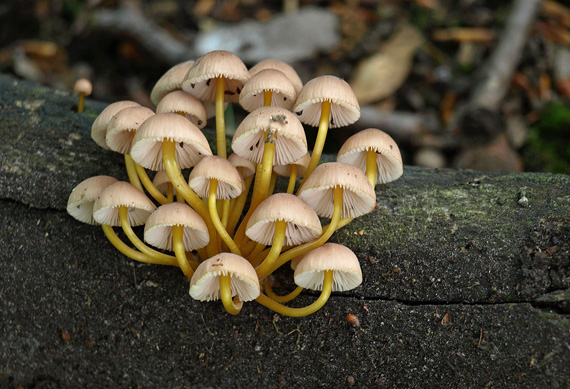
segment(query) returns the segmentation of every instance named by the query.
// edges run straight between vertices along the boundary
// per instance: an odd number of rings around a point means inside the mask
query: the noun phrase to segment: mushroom
[[[165,72],[159,79],[154,86],[150,94],[150,98],[153,104],[157,106],[163,98],[165,96],[171,92],[179,90],[182,90],[182,83],[187,72],[191,68],[195,61],[190,60],[175,65]]]
[[[227,159],[216,156],[209,156],[204,158],[195,166],[190,175],[189,180],[189,185],[196,193],[199,197],[208,198],[208,207],[210,216],[215,228],[232,253],[241,256],[241,252],[226,230],[224,224],[220,219],[217,209],[216,199],[223,199],[223,219],[227,220],[229,213],[229,199],[238,197],[243,190],[243,181],[238,171]]]
[[[271,249],[262,263],[256,270],[257,275],[261,279],[269,275],[275,261],[281,252],[282,246],[295,246],[318,238],[322,232],[320,221],[317,215],[310,205],[295,195],[282,193],[278,193],[267,198],[258,206],[247,223],[246,234],[250,239],[263,245],[271,245]]]
[[[307,152],[304,156],[297,160],[287,165],[276,165],[273,169],[276,174],[280,176],[289,177],[289,182],[288,184],[287,193],[293,194],[297,177],[304,177],[308,164],[310,160],[310,154]]]
[[[109,186],[119,181],[113,177],[107,176],[96,176],[87,179],[78,184],[72,191],[69,198],[67,206],[67,212],[78,221],[90,224],[99,224],[93,217],[93,208],[94,204],[101,192]],[[146,263],[156,263],[153,259],[142,253],[133,249],[124,243],[115,233],[112,226],[103,224],[102,228],[107,238],[113,245],[119,251],[128,257],[135,260]],[[173,263],[168,263],[174,265]]]
[[[91,95],[92,91],[92,83],[88,79],[84,78],[80,78],[75,82],[74,87],[74,92],[79,95],[79,100],[77,112],[82,113],[84,109],[84,100],[85,96]]]
[[[388,134],[378,129],[371,128],[360,131],[347,139],[339,151],[337,157],[337,162],[347,163],[356,166],[365,172],[370,182],[375,186],[377,182],[384,184],[398,179],[403,173],[403,165],[400,151],[395,141]]]
[[[181,90],[177,90],[169,93],[162,98],[156,109],[156,113],[166,113],[164,112],[176,113],[187,118],[189,120],[200,129],[206,126],[207,117],[206,110],[202,102],[193,96]]]
[[[265,306],[283,315],[297,317],[303,317],[314,313],[320,309],[328,300],[332,291],[344,291],[353,289],[362,283],[362,272],[356,255],[349,249],[342,245],[331,243],[327,243],[304,255],[298,264],[294,274],[295,283],[303,288],[321,291],[321,295],[315,302],[308,306],[300,308],[292,308],[283,305],[263,294],[259,295],[256,301]]]
[[[235,153],[232,153],[228,158],[228,160],[238,171],[244,181],[244,188],[242,192],[235,200],[231,200],[230,213],[226,229],[231,236],[241,215],[246,202],[251,185],[256,171],[256,167],[254,163],[246,159],[241,157]]]
[[[249,71],[250,76],[252,77],[259,72],[266,69],[272,69],[280,71],[287,77],[293,86],[295,90],[295,95],[299,94],[300,90],[302,89],[303,85],[302,81],[293,67],[286,63],[282,61],[274,59],[267,59],[258,63],[252,67]]]
[[[193,167],[204,157],[212,154],[207,140],[200,130],[188,120],[177,114],[171,113],[161,113],[153,116],[145,121],[139,128],[135,136],[131,150],[132,157],[139,165],[152,170],[166,170],[169,177],[176,191],[206,222],[211,239],[208,248],[208,253],[211,257],[216,254],[215,241],[216,231],[210,219],[208,208],[189,186],[181,173],[181,169]]]
[[[121,226],[126,235],[136,248],[144,254],[152,259],[152,263],[170,265],[177,265],[177,261],[175,257],[161,253],[149,247],[140,240],[131,228],[135,226],[143,225],[156,207],[148,197],[128,182],[123,182],[119,181],[109,186],[102,191],[93,206],[93,217],[95,221],[105,226],[111,226],[104,229],[113,230],[109,227],[117,226]]]
[[[156,188],[156,189],[160,191],[162,195],[166,197],[169,203],[173,202],[176,192],[168,175],[166,171],[158,171],[155,175],[153,179],[153,184]],[[183,199],[179,199],[178,198],[179,202],[183,202]]]
[[[243,305],[243,301],[250,301],[256,299],[260,293],[260,288],[258,279],[252,266],[247,260],[240,256],[230,253],[221,253],[208,259],[200,264],[196,270],[192,278],[189,292],[192,298],[202,301],[209,301],[221,299],[225,308],[228,313],[235,315],[239,313]],[[237,301],[231,300],[234,295]]]
[[[331,218],[331,223],[323,229],[323,233],[318,239],[290,249],[280,255],[272,269],[275,270],[286,262],[294,258],[323,245],[337,229],[341,218],[351,219],[373,211],[376,201],[374,189],[362,171],[354,166],[337,162],[323,164],[318,166],[302,188],[299,197],[308,203],[316,212],[319,216]]]
[[[109,148],[106,143],[106,134],[109,122],[110,122],[113,116],[121,110],[130,107],[135,107],[141,105],[137,103],[132,101],[125,100],[116,102],[109,105],[99,114],[93,123],[91,129],[91,136],[95,143],[101,147],[108,150]]]
[[[311,126],[318,126],[317,137],[313,148],[313,152],[306,172],[300,186],[301,189],[305,182],[317,166],[325,143],[327,133],[329,128],[335,128],[347,126],[357,121],[360,116],[360,108],[357,99],[348,83],[338,77],[327,75],[315,78],[311,80],[304,86],[296,100],[293,110],[302,122]]]
[[[244,85],[239,97],[239,103],[246,111],[250,112],[262,106],[277,106],[282,107],[288,110],[292,107],[296,97],[295,88],[286,76],[282,72],[272,69],[266,69],[260,71],[251,77]]]
[[[147,243],[164,250],[174,251],[179,266],[188,279],[191,279],[194,273],[192,267],[198,267],[198,262],[189,261],[186,255],[186,251],[196,250],[206,246],[209,241],[209,237],[206,224],[203,220],[191,207],[184,203],[172,203],[159,206],[150,216],[145,223],[144,234],[144,239]]]
[[[250,77],[246,67],[240,59],[234,54],[228,51],[218,50],[207,53],[200,57],[188,71],[182,85],[183,90],[193,95],[204,102],[215,102],[216,106],[216,124],[217,154],[223,158],[227,158],[225,129],[224,106],[224,101],[234,102],[238,102],[239,95],[244,84]]]
[[[261,107],[250,113],[238,127],[232,141],[232,148],[236,154],[259,164],[257,170],[250,207],[236,233],[235,240],[240,246],[245,235],[245,226],[255,209],[267,196],[270,183],[273,165],[284,165],[297,160],[307,152],[306,138],[302,124],[292,113],[283,108],[277,107]]]
[[[137,130],[144,121],[155,114],[150,108],[139,106],[125,108],[116,113],[109,122],[106,133],[106,144],[112,150],[124,155],[125,164],[129,181],[134,185],[141,183],[153,198],[163,205],[169,201],[154,187],[144,168],[134,162],[130,154],[133,139]]]

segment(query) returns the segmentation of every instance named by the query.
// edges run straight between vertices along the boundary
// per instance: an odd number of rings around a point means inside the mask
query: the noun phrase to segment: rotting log
[[[332,239],[353,249],[360,259],[364,275],[363,285],[347,294],[335,294],[322,310],[308,318],[296,319],[279,316],[252,302],[236,318],[225,313],[220,303],[199,303],[188,297],[188,283],[177,269],[133,263],[114,250],[97,227],[80,224],[66,214],[65,207],[71,189],[83,179],[102,173],[125,179],[121,155],[99,149],[89,137],[91,123],[105,104],[88,99],[84,115],[73,112],[74,96],[0,75],[0,223],[0,387],[253,387],[337,387],[341,386],[370,387],[567,387],[570,383],[570,254],[570,176],[541,174],[498,174],[453,170],[435,170],[407,167],[401,180],[376,188],[378,209],[337,232]],[[278,272],[282,292],[291,289],[289,269],[285,267]],[[298,304],[311,302],[316,296],[307,292]],[[358,318],[358,325],[346,318],[350,312]]]

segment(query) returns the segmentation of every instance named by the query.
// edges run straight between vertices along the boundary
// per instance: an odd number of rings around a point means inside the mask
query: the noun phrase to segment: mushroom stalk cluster
[[[143,263],[177,266],[190,281],[189,296],[200,301],[220,300],[228,314],[237,315],[245,302],[254,301],[280,314],[298,317],[313,314],[325,304],[333,292],[350,290],[362,284],[362,274],[358,259],[350,249],[328,241],[335,232],[355,218],[373,211],[376,203],[375,185],[388,183],[400,177],[404,171],[399,149],[391,137],[378,129],[366,129],[349,138],[339,151],[336,162],[319,163],[328,130],[353,124],[360,116],[359,105],[349,85],[335,76],[319,76],[304,85],[292,67],[277,60],[262,61],[248,70],[238,57],[228,51],[213,51],[197,59],[176,65],[159,80],[151,93],[155,111],[127,101],[113,103],[103,110],[92,125],[92,138],[100,146],[123,154],[130,182],[121,182],[112,177],[100,176],[89,178],[77,185],[70,195],[67,208],[69,214],[81,222],[100,225],[111,244],[127,257]],[[249,113],[236,130],[231,143],[232,153],[227,157],[224,108],[228,103],[238,103]],[[296,288],[287,295],[279,296],[272,289],[272,274],[285,263],[290,263]],[[201,130],[207,123],[207,118],[215,116],[217,151],[215,156]],[[288,305],[305,289],[320,290],[320,296],[309,306]],[[317,140],[310,155],[303,125],[318,127]],[[279,179],[288,185],[286,193],[273,193]],[[113,230],[120,226],[129,242],[124,242]],[[323,228],[320,218],[331,219]],[[139,232],[136,226],[144,226],[144,233]]]

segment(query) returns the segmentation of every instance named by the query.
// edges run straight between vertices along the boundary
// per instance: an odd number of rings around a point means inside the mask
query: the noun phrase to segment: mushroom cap
[[[190,174],[189,181],[189,185],[196,193],[201,198],[209,197],[210,180],[215,178],[218,182],[216,194],[216,199],[231,199],[239,196],[243,190],[243,180],[235,167],[225,158],[217,156],[207,156],[202,159],[194,168]]]
[[[144,121],[155,114],[151,109],[140,106],[128,107],[118,112],[113,116],[108,125],[106,135],[106,145],[112,150],[124,154],[128,154],[130,151],[133,139],[137,130]]]
[[[294,277],[295,283],[303,288],[315,290],[322,290],[324,279],[324,271],[333,270],[333,284],[332,291],[345,291],[353,289],[360,285],[362,281],[362,272],[356,255],[348,248],[339,244],[331,243],[326,243],[304,255],[295,268]]]
[[[366,152],[373,149],[377,154],[377,183],[387,183],[398,179],[403,173],[403,164],[399,148],[394,140],[386,133],[378,129],[370,128],[361,131],[353,135],[347,139],[339,151],[337,157],[337,161],[353,165],[359,168],[364,172],[366,171]]]
[[[167,184],[172,182],[171,181],[166,171],[158,171],[155,175],[153,179],[153,184],[162,194],[166,196],[168,188]],[[174,196],[176,194],[176,190],[174,186],[173,187],[173,192]]]
[[[251,77],[245,84],[239,96],[239,103],[246,111],[250,112],[264,105],[264,91],[271,91],[272,95],[271,106],[279,106],[289,110],[294,104],[296,96],[296,92],[294,87],[285,74],[278,70],[270,69],[266,69],[260,71]]]
[[[149,217],[146,222],[144,230],[144,240],[148,243],[156,247],[166,250],[173,251],[173,239],[172,226],[184,226],[183,239],[184,251],[190,251],[204,247],[209,243],[209,237],[207,227],[203,219],[188,205],[184,203],[175,202],[159,206]]]
[[[173,66],[162,75],[156,83],[151,92],[150,99],[155,106],[158,105],[164,96],[173,91],[182,89],[182,83],[186,74],[195,61],[189,60]]]
[[[189,292],[192,298],[202,301],[210,301],[220,299],[219,275],[231,275],[231,288],[232,296],[236,296],[242,301],[250,301],[256,299],[260,293],[260,287],[257,275],[251,263],[242,257],[231,253],[222,253],[212,257],[201,263],[195,271],[191,281]]]
[[[189,94],[181,90],[175,90],[165,95],[158,104],[156,110],[157,113],[163,113],[167,112],[174,113],[181,113],[196,126],[201,129],[206,126],[207,118],[206,109],[200,100]]]
[[[310,154],[307,152],[304,156],[299,159],[298,160],[286,165],[277,165],[273,167],[274,172],[279,176],[288,177],[291,175],[291,165],[297,165],[297,170],[296,174],[297,178],[303,177],[310,161]]]
[[[303,83],[294,68],[290,65],[282,61],[274,59],[267,59],[258,63],[251,68],[249,72],[252,77],[257,73],[265,69],[273,69],[278,70],[284,73],[294,87],[296,94],[298,94],[303,87]]]
[[[124,100],[116,102],[109,105],[99,114],[95,120],[92,125],[91,132],[91,136],[95,143],[101,147],[105,149],[109,149],[106,143],[106,134],[108,125],[114,115],[121,110],[130,107],[140,106],[141,105],[133,101]]]
[[[343,195],[342,218],[354,218],[370,212],[374,209],[376,202],[375,191],[370,182],[361,170],[354,166],[338,162],[332,162],[319,165],[308,178],[302,187],[298,195],[315,209],[316,213],[320,216],[331,218],[333,211],[333,193],[335,187],[343,187]]]
[[[119,215],[119,209],[122,205],[128,208],[128,221],[131,226],[137,226],[145,224],[146,220],[156,208],[153,202],[142,192],[128,182],[119,181],[109,186],[101,192],[93,207],[93,217],[97,223],[113,226],[121,226]]]
[[[84,95],[89,96],[92,92],[92,84],[88,79],[84,78],[80,78],[75,82],[74,87],[74,92],[77,94],[83,93]]]
[[[247,224],[246,231],[246,235],[253,241],[267,245],[271,245],[274,238],[276,221],[283,221],[287,222],[284,245],[287,246],[295,246],[318,238],[322,233],[322,229],[320,221],[314,210],[304,201],[293,194],[279,193],[270,196],[260,203],[251,216]]]
[[[78,184],[72,191],[69,197],[67,205],[67,212],[78,221],[89,224],[97,224],[93,217],[93,207],[95,202],[102,191],[107,187],[119,181],[115,178],[110,176],[96,176],[87,179]]]
[[[313,79],[306,83],[300,92],[294,105],[293,110],[302,122],[311,126],[319,126],[322,102],[326,101],[330,101],[331,105],[331,111],[329,121],[329,128],[337,128],[347,126],[357,121],[360,116],[360,108],[356,96],[347,82],[335,76],[329,75],[325,75]]]
[[[162,143],[166,140],[171,140],[176,142],[176,161],[180,169],[193,167],[196,164],[205,156],[212,155],[208,141],[201,131],[193,124],[188,120],[180,115],[173,113],[161,113],[153,116],[148,119],[139,127],[133,140],[131,151],[131,155],[134,161],[145,168],[156,171],[165,170],[164,164],[162,158]]]
[[[289,111],[283,108],[277,107],[261,107],[250,113],[240,124],[236,130],[231,145],[234,152],[240,156],[256,163],[261,163],[266,139],[265,134],[266,130],[271,129],[276,132],[276,144],[273,162],[274,165],[285,165],[297,160],[307,153],[307,143],[304,129],[300,121]]]
[[[232,52],[220,50],[216,50],[205,54],[198,59],[188,71],[182,85],[182,89],[204,102],[214,102],[216,97],[216,78],[225,77],[225,101],[237,103],[239,98],[239,94],[244,84],[250,77],[249,73],[244,63]]]
[[[228,160],[236,169],[242,167],[241,174],[242,178],[246,178],[252,176],[256,173],[256,167],[254,163],[246,159],[241,157],[235,153],[232,153],[228,158]]]

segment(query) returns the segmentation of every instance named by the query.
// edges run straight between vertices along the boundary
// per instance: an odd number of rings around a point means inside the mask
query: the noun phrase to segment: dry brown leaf
[[[564,6],[556,1],[546,0],[548,1],[543,1],[541,10],[543,15],[553,18],[557,20],[566,27],[570,27],[570,9]]]
[[[420,46],[424,40],[419,31],[411,26],[404,26],[384,44],[379,52],[363,60],[359,63],[351,80],[350,84],[361,104],[366,104],[374,102],[390,96],[400,87],[407,77],[411,69],[413,54]]]

